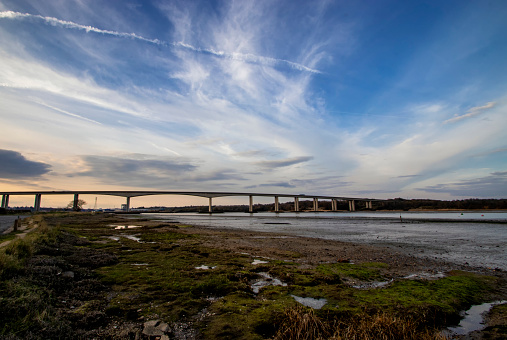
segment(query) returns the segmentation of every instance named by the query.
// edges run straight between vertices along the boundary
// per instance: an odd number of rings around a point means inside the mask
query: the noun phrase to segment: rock
[[[146,321],[144,324],[143,334],[150,336],[165,336],[165,333],[169,332],[170,328],[168,324],[159,320],[149,320],[151,321]],[[163,337],[160,339],[164,339]]]
[[[73,271],[66,271],[61,274],[62,276],[63,277],[74,278],[75,275]]]
[[[147,335],[148,336],[160,336],[164,335],[164,332],[163,332],[159,329],[153,326],[145,326],[143,330],[143,334]]]
[[[144,327],[156,327],[160,322],[160,320],[149,320],[144,323]]]
[[[169,332],[170,328],[168,324],[164,322],[162,322],[156,326],[158,329],[165,333]]]

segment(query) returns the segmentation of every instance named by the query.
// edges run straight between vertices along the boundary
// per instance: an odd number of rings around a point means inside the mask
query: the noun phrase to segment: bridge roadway
[[[299,199],[304,198],[309,199],[313,199],[313,210],[318,212],[318,199],[332,200],[332,211],[337,211],[337,201],[349,201],[349,211],[355,211],[355,201],[361,201],[366,203],[366,208],[372,209],[372,201],[383,201],[379,199],[330,196],[296,194],[279,194],[257,193],[223,192],[206,192],[184,191],[14,191],[12,192],[0,192],[2,199],[1,208],[8,208],[10,196],[25,195],[35,195],[35,200],[33,208],[35,212],[40,210],[41,200],[42,195],[74,195],[73,207],[76,211],[78,208],[79,195],[104,195],[126,197],[125,211],[130,211],[130,198],[135,197],[158,195],[182,195],[209,198],[209,212],[213,213],[212,199],[218,197],[245,196],[249,196],[249,211],[253,213],[253,197],[274,197],[275,207],[275,212],[279,212],[279,197],[294,197],[294,211],[299,212]]]

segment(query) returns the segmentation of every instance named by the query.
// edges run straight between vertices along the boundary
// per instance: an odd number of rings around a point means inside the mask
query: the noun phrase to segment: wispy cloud
[[[272,169],[278,168],[285,167],[301,163],[307,162],[313,159],[313,157],[311,156],[303,156],[299,157],[296,157],[278,160],[262,161],[256,162],[253,164],[263,167],[263,168]]]
[[[469,197],[505,198],[505,194],[507,191],[507,171],[500,171],[498,172],[494,172],[487,176],[483,177],[459,181],[452,183],[438,184],[421,188],[418,190],[435,193],[446,193],[454,196]]]
[[[68,177],[82,176],[89,177],[98,178],[105,183],[134,187],[148,187],[160,189],[167,188],[186,188],[191,187],[195,188],[195,184],[198,183],[200,188],[210,186],[209,182],[215,182],[215,185],[228,185],[222,181],[242,181],[247,180],[239,173],[233,169],[204,169],[200,172],[200,167],[193,163],[185,159],[144,154],[126,154],[119,156],[87,155],[79,158],[80,167],[77,171],[68,173]]]
[[[76,175],[87,176],[92,175],[113,178],[120,174],[124,174],[128,176],[134,174],[137,176],[150,176],[163,177],[172,176],[186,172],[192,172],[198,167],[188,162],[182,162],[177,160],[167,159],[153,158],[153,156],[136,154],[117,157],[89,155],[91,156],[83,156],[83,160],[87,169]]]
[[[157,39],[146,38],[135,33],[128,33],[102,29],[91,26],[79,24],[71,21],[62,20],[57,18],[11,11],[0,12],[0,18],[9,19],[33,19],[40,20],[47,24],[54,26],[58,26],[72,29],[83,30],[88,33],[90,32],[118,37],[138,40],[162,46],[172,46],[181,48],[198,53],[213,55],[213,56],[247,63],[258,64],[268,66],[274,66],[278,64],[284,64],[289,66],[294,69],[305,72],[317,73],[321,73],[320,71],[295,62],[283,59],[279,59],[251,54],[239,53],[235,52],[231,53],[210,48],[200,48],[184,42],[168,42]]]
[[[219,51],[212,49],[207,49],[195,47],[189,44],[182,42],[178,42],[176,43],[172,43],[172,45],[182,47],[189,50],[200,53],[209,54],[214,56],[248,63],[265,65],[268,66],[274,66],[277,64],[285,64],[295,69],[300,71],[304,71],[314,73],[321,73],[319,70],[313,69],[306,66],[288,60],[272,58],[268,57],[260,56],[252,54],[238,53],[236,52],[232,53],[228,53],[223,51]]]
[[[259,187],[276,187],[291,188],[295,188],[297,187],[289,182],[276,182],[274,183],[270,183],[260,184]]]
[[[469,109],[467,113],[459,116],[456,116],[443,122],[443,124],[453,123],[458,121],[478,115],[483,111],[487,109],[489,109],[495,106],[497,104],[494,102],[488,102],[488,103],[482,106],[474,107],[470,109]]]

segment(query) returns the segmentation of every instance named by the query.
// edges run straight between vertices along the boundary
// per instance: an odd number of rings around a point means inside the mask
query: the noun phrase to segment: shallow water
[[[110,227],[112,227],[116,230],[133,229],[137,228],[141,228],[143,226],[135,225],[118,225],[114,224],[116,225],[110,225]]]
[[[464,335],[474,331],[483,329],[485,326],[483,323],[485,314],[495,305],[507,303],[507,301],[496,301],[498,302],[486,303],[479,305],[472,306],[469,310],[465,312],[465,316],[460,322],[458,326],[454,327],[449,327],[448,329],[451,333],[459,335]]]
[[[287,284],[278,279],[273,277],[269,274],[264,272],[259,272],[258,275],[262,277],[262,279],[258,279],[254,281],[251,285],[251,287],[252,291],[256,294],[258,294],[261,288],[268,286],[287,286]]]
[[[335,213],[323,212],[321,213],[257,213],[253,214],[243,213],[225,213],[213,215],[205,214],[143,214],[143,217],[166,221],[176,220],[184,224],[268,232],[278,232],[290,235],[310,237],[358,243],[374,244],[395,247],[400,250],[405,250],[414,256],[436,258],[456,263],[489,268],[507,269],[507,212],[442,212],[432,213],[402,212],[400,221],[400,213],[386,212]],[[487,223],[487,221],[496,221],[500,223]]]
[[[310,307],[314,309],[321,309],[327,302],[327,300],[323,298],[321,299],[316,299],[309,297],[303,298],[305,297],[300,297],[293,295],[291,295],[296,301],[303,305],[307,307]]]

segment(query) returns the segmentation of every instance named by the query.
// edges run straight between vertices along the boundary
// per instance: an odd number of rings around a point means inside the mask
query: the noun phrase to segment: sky
[[[305,194],[379,198],[430,198],[448,200],[468,198],[507,198],[507,6],[506,1],[330,1],[247,1],[188,1],[0,0],[0,191],[69,190],[170,190]],[[163,204],[208,203],[203,199],[177,198]],[[70,198],[43,198],[42,205],[64,205]],[[32,204],[33,198],[12,196],[9,205]],[[107,199],[99,198],[101,204],[111,204]]]

